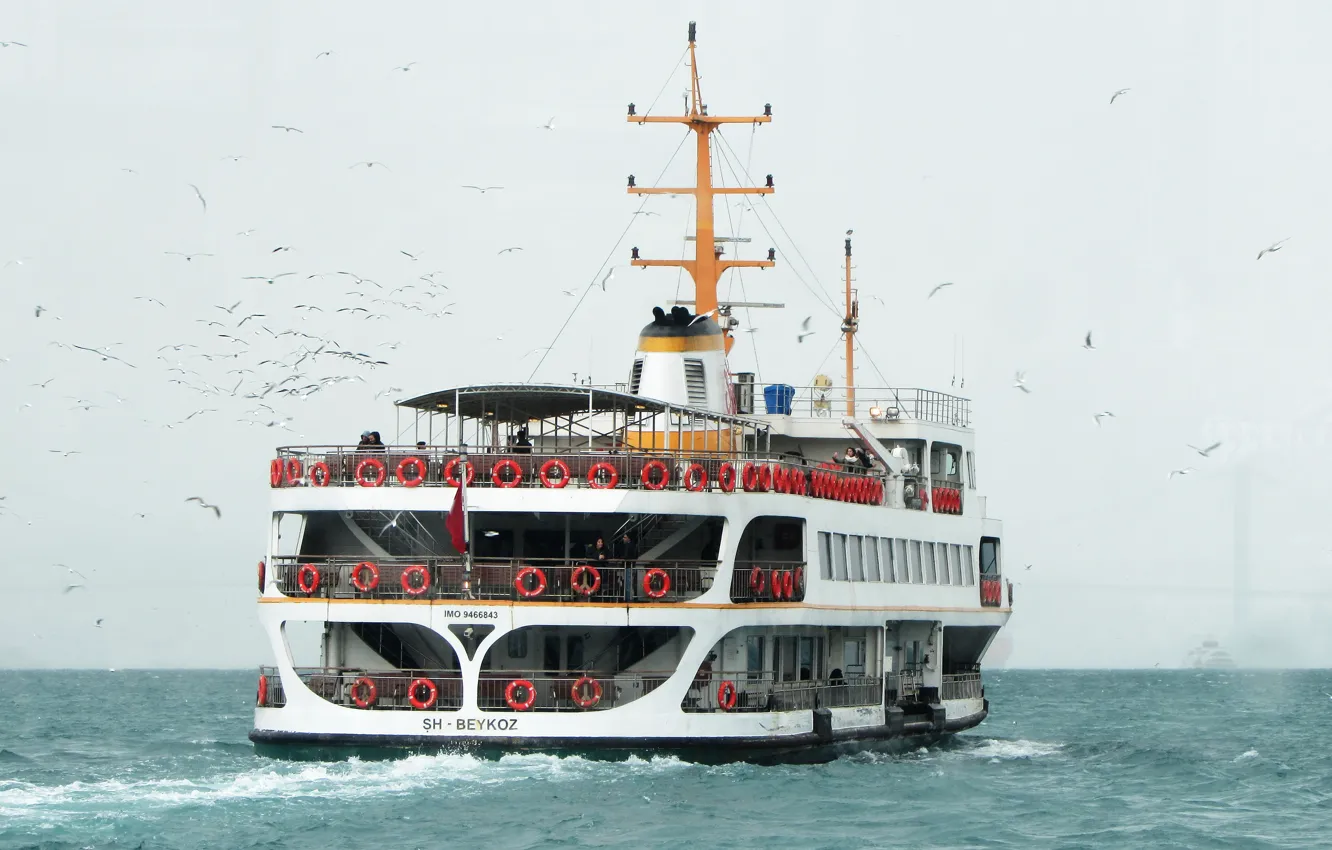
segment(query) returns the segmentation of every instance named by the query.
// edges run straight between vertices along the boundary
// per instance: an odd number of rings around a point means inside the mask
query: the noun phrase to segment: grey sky
[[[819,371],[838,376],[837,320],[797,279],[837,292],[843,230],[853,226],[865,346],[891,385],[949,389],[955,362],[977,415],[980,484],[1006,525],[1006,567],[1019,586],[1010,664],[1063,666],[1176,664],[1207,633],[1226,639],[1250,663],[1332,663],[1332,552],[1317,522],[1328,497],[1327,244],[1331,8],[1320,3],[1014,4],[787,3],[494,5],[490,4],[140,3],[10,6],[0,25],[0,68],[6,128],[0,136],[1,431],[7,438],[0,658],[36,666],[249,666],[269,659],[253,614],[254,565],[264,550],[268,459],[275,444],[353,442],[363,428],[393,431],[393,408],[375,392],[526,378],[579,292],[593,279],[640,200],[623,194],[628,173],[649,185],[681,140],[677,128],[626,126],[625,104],[679,109],[686,22],[698,20],[704,95],[714,114],[774,109],[775,121],[753,134],[751,174],[776,176],[772,210],[743,218],[750,257],[777,246],[785,262],[742,279],[749,300],[784,301],[789,309],[754,313],[761,380],[805,384]],[[537,378],[624,380],[638,327],[677,291],[674,270],[622,270],[589,296]],[[364,376],[278,407],[292,430],[238,424],[252,404],[167,383],[176,362],[225,388],[285,374],[226,375],[298,346],[248,335],[255,324],[320,333],[392,363],[374,371],[322,359],[310,374]],[[1253,586],[1252,633],[1231,636],[1230,562],[1234,465],[1241,455],[1255,463]],[[349,278],[305,275],[346,268],[393,289],[437,269],[450,289],[426,305],[454,312],[437,320],[389,306],[386,322],[347,317]],[[614,255],[678,256],[689,210],[684,200],[654,199]],[[160,345],[192,342],[211,354],[243,349],[194,319],[235,320],[264,312],[240,331],[256,353],[234,362],[155,352]],[[52,340],[111,349],[138,369],[49,345]],[[724,135],[738,159],[751,158],[751,129],[735,126]],[[65,595],[57,561],[85,572],[88,586]],[[755,368],[750,335],[740,335],[731,369]],[[1217,439],[1228,445],[1205,461],[1184,447]],[[688,148],[662,182],[691,180]],[[221,521],[182,500],[194,494],[221,505]],[[859,359],[859,384],[882,384],[867,358]],[[1025,370],[1031,395],[1010,388],[1016,370]],[[1281,251],[1255,261],[1259,249],[1289,236]],[[805,315],[817,334],[792,345]],[[271,285],[241,277],[293,272]],[[1190,465],[1198,472],[1166,482],[1168,470]],[[505,186],[480,196],[464,184]],[[1080,348],[1089,328],[1100,350]]]

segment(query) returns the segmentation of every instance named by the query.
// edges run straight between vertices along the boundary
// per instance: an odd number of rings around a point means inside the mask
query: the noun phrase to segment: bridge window
[[[936,570],[935,555],[935,545],[931,542],[925,542],[921,544],[923,556],[922,562],[924,575],[924,582],[930,584],[938,584],[938,575]]]
[[[850,535],[847,540],[848,544],[848,561],[849,571],[848,578],[852,581],[865,581],[863,565],[863,538],[858,535]]]
[[[999,551],[999,540],[995,538],[983,537],[980,546],[980,569],[983,576],[991,577],[998,576],[1000,572]]]
[[[833,579],[832,568],[831,541],[831,534],[827,532],[819,532],[818,537],[818,544],[820,567],[820,577],[826,580]]]
[[[961,548],[961,564],[964,586],[974,586],[975,582],[975,574],[974,551],[972,546],[964,544]]]
[[[924,583],[922,568],[922,562],[921,541],[909,541],[909,555],[911,582],[918,584]]]
[[[967,484],[970,489],[976,489],[976,478],[974,453],[970,451],[966,452],[967,470]]]
[[[880,539],[875,537],[865,537],[864,544],[865,577],[867,581],[877,582],[881,580],[880,573],[879,553]]]
[[[506,639],[508,657],[512,659],[522,659],[527,657],[528,651],[528,632],[523,630],[509,632]]]
[[[847,544],[846,534],[832,534],[833,579],[840,581],[848,580],[846,548]]]

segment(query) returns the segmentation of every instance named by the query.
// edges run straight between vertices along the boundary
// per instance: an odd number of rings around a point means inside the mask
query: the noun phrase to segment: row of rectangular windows
[[[821,578],[837,581],[884,582],[962,586],[975,586],[975,571],[972,546],[824,532],[819,532],[819,557]]]

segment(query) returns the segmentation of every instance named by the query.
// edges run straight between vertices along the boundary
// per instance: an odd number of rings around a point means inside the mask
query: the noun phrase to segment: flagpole
[[[460,466],[460,488],[462,508],[462,525],[464,546],[462,555],[464,568],[463,587],[464,597],[469,599],[473,598],[471,583],[472,562],[470,548],[470,524],[467,506],[467,485],[469,465],[467,451],[467,445],[464,441],[461,445],[459,468]]]

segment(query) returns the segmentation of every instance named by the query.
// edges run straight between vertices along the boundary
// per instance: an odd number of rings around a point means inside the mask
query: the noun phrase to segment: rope
[[[675,75],[688,52],[688,48],[686,47],[672,69],[666,80],[654,99],[647,109],[643,114],[644,116],[649,115]]]

